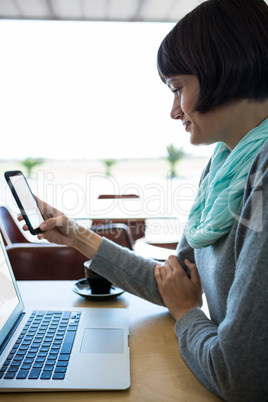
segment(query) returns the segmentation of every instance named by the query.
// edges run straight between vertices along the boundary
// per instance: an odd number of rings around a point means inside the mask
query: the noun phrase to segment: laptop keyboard
[[[81,315],[81,312],[63,311],[33,311],[12,349],[0,370],[0,379],[15,379],[26,380],[24,379],[34,380],[38,379],[45,380],[63,380],[65,377],[72,348]]]

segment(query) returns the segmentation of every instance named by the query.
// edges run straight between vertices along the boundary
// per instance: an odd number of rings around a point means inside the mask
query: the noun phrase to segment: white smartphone
[[[44,219],[35,199],[33,194],[25,177],[21,171],[15,170],[17,171],[7,171],[4,175],[23,217],[28,227],[31,234],[35,235],[42,232],[39,227],[42,222],[44,222]]]

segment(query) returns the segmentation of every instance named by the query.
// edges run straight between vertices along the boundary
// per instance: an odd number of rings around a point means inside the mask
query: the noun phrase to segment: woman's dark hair
[[[194,75],[198,78],[200,86],[199,98],[193,110],[203,113],[234,99],[264,99],[268,97],[268,5],[262,0],[208,0],[201,4],[182,19],[177,24],[164,39],[158,51],[157,62],[158,70],[162,79],[169,78],[179,74]]]

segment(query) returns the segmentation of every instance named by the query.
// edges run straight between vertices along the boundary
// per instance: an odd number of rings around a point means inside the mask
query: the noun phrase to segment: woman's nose
[[[180,99],[179,97],[175,97],[171,111],[170,116],[173,119],[177,120],[182,118],[183,114],[180,104]]]

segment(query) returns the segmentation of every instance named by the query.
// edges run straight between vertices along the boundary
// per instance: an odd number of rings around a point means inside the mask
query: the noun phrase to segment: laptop
[[[128,314],[124,308],[82,308],[58,309],[54,311],[45,307],[37,310],[25,311],[23,303],[5,248],[2,238],[0,240],[0,392],[55,391],[116,390],[127,389],[130,385],[130,368],[128,338],[129,334]]]

